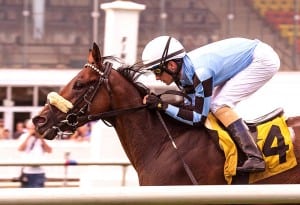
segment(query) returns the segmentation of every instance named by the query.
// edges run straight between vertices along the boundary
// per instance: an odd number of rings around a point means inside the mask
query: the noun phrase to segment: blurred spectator
[[[1,139],[5,139],[6,140],[11,139],[11,134],[9,129],[4,129],[2,133]]]
[[[1,117],[0,120],[0,139],[4,138],[3,137],[4,127],[4,121]]]
[[[21,135],[23,134],[25,130],[23,129],[25,129],[24,122],[17,122],[16,127],[16,129],[14,133],[12,138],[14,139],[18,139],[20,136]]]
[[[52,149],[43,138],[41,138],[35,130],[34,124],[33,124],[31,120],[27,120],[26,123],[26,132],[23,133],[19,138],[19,145],[18,150],[24,153],[24,159],[26,159],[32,161],[37,161],[42,160],[43,157],[45,153],[51,153]],[[22,168],[22,172],[20,177],[21,185],[22,188],[33,188],[44,187],[45,179],[46,181],[45,171],[43,167],[39,166],[26,166]]]
[[[90,123],[88,123],[78,128],[77,129],[75,132],[70,138],[71,139],[79,141],[89,141],[90,137],[91,129]]]

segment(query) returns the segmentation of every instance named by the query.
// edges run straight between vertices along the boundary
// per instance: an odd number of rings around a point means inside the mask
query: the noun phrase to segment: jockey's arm
[[[194,79],[194,93],[191,93],[190,96],[192,98],[192,102],[188,105],[180,107],[178,107],[174,105],[168,104],[167,108],[165,110],[166,114],[180,121],[190,125],[196,126],[200,126],[204,124],[208,114],[210,106],[212,91],[213,88],[212,77],[202,81],[201,82],[195,74]]]

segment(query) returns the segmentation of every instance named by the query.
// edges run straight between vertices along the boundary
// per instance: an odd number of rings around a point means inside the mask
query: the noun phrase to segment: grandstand
[[[213,41],[234,36],[241,36],[249,38],[259,38],[271,44],[278,52],[282,60],[282,70],[299,70],[299,57],[300,53],[299,44],[299,0],[226,0],[222,1],[216,0],[159,0],[155,1],[135,0],[134,2],[146,5],[146,9],[140,13],[138,48],[137,58],[139,60],[143,46],[155,36],[165,34],[172,35],[180,39],[189,51],[190,50]],[[85,60],[86,53],[93,40],[93,20],[92,13],[94,0],[85,1],[71,0],[58,1],[54,0],[46,0],[43,15],[44,23],[38,31],[35,18],[41,18],[41,13],[32,11],[33,1],[29,0],[2,0],[0,12],[0,67],[29,68],[76,68],[81,67]],[[98,23],[98,43],[103,46],[105,14],[104,10],[98,9],[100,17]],[[98,4],[112,2],[108,0],[97,0]]]
[[[300,52],[300,15],[299,11],[300,3],[298,0],[273,0],[269,1],[265,0],[250,0],[250,4],[262,19],[264,21],[268,24],[271,28],[281,39],[285,41],[287,45],[291,48],[292,52],[294,52],[297,54],[293,56],[298,59]]]

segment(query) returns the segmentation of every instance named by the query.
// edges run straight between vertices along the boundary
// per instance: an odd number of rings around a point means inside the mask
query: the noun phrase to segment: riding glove
[[[146,105],[148,105],[148,108],[151,109],[165,110],[167,107],[167,103],[163,102],[160,98],[160,97],[154,94],[150,94],[146,99]]]

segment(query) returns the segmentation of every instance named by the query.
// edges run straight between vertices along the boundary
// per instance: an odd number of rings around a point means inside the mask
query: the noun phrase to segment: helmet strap
[[[168,56],[168,53],[169,47],[172,37],[169,37],[167,42],[163,53],[160,61],[160,66],[162,70],[163,71],[164,71],[171,75],[173,79],[176,84],[179,82],[179,74],[181,70],[182,63],[182,59],[180,62],[175,61],[175,62],[177,66],[177,71],[173,72],[169,70],[165,64],[166,64],[166,60]]]
[[[171,41],[171,37],[169,37],[166,44],[161,58],[160,63],[161,66],[164,70],[166,66],[165,65],[168,54],[169,46]]]

